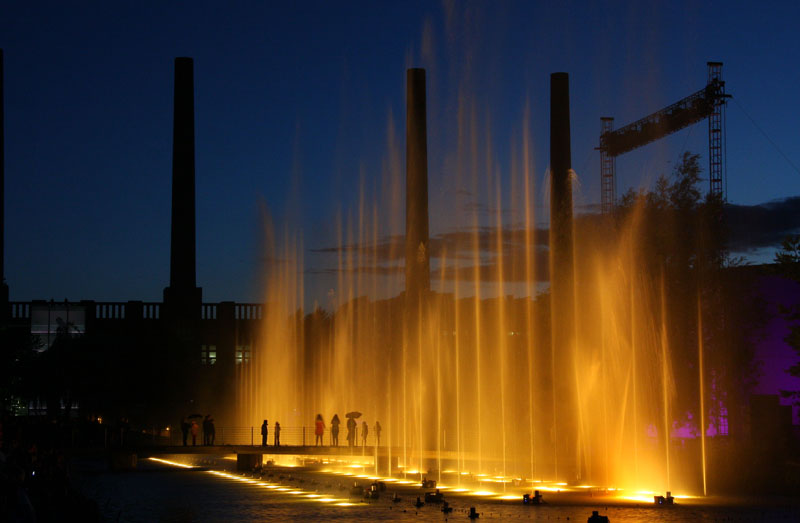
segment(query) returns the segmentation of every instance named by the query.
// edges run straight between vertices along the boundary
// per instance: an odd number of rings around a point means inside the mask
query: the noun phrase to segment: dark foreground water
[[[479,521],[510,521],[585,522],[594,509],[608,516],[611,522],[757,521],[800,522],[800,509],[797,505],[762,502],[748,505],[732,504],[724,506],[686,505],[665,508],[605,506],[561,506],[549,505],[530,507],[521,504],[455,496],[447,498],[455,510],[447,516],[442,513],[440,505],[428,505],[418,509],[413,506],[417,493],[408,489],[401,491],[402,501],[394,504],[387,494],[369,504],[357,503],[352,506],[338,506],[333,502],[322,502],[308,495],[322,495],[343,501],[349,497],[345,490],[332,494],[313,494],[332,484],[324,477],[312,485],[308,475],[299,488],[303,493],[280,491],[214,474],[207,471],[181,469],[144,462],[136,472],[113,473],[91,466],[77,466],[73,479],[80,489],[99,504],[101,514],[109,521],[131,522],[170,521],[359,521],[469,521],[467,513],[470,506],[475,506],[481,515]]]

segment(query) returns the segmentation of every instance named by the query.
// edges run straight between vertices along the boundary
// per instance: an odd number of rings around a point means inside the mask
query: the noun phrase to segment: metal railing
[[[261,426],[239,427],[215,427],[213,446],[222,446],[226,445],[237,446],[262,446]],[[280,446],[315,446],[316,440],[313,426],[287,427],[282,426],[280,433]],[[177,446],[183,444],[183,436],[180,428],[170,431],[168,438],[168,444]],[[274,446],[275,440],[274,425],[269,425],[266,444],[270,447]],[[330,429],[326,429],[323,438],[323,445],[328,447],[332,445]],[[346,439],[346,430],[341,430],[339,434],[339,447],[346,447],[348,443]],[[195,439],[196,447],[204,444],[204,432],[200,430]],[[367,438],[367,446],[375,445],[377,441],[371,430]],[[363,442],[360,431],[357,434],[356,446],[362,446]],[[191,431],[187,435],[187,445],[192,445]]]
[[[11,311],[10,311],[12,319],[30,319],[31,309],[31,302],[11,302],[9,303]]]

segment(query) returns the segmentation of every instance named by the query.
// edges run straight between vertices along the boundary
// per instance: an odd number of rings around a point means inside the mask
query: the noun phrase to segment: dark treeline
[[[755,345],[766,320],[764,303],[758,300],[756,272],[746,267],[741,259],[733,258],[727,250],[727,231],[723,218],[723,202],[720,195],[702,194],[699,188],[702,181],[699,155],[685,152],[670,176],[659,176],[652,191],[629,191],[623,195],[615,216],[617,224],[639,219],[635,243],[642,269],[656,288],[663,282],[666,324],[677,390],[677,411],[698,414],[698,324],[701,317],[708,416],[719,418],[721,408],[727,409],[731,436],[746,426],[749,393],[758,376],[758,370],[753,361]]]

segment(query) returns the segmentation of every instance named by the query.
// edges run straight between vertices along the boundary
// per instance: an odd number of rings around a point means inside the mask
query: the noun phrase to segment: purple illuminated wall
[[[779,313],[778,305],[788,306],[800,303],[800,284],[775,276],[764,276],[759,286],[760,292],[768,308],[768,315],[769,319],[765,327],[763,339],[756,340],[756,360],[761,362],[761,375],[753,392],[757,394],[779,394],[781,390],[800,390],[800,378],[791,376],[787,371],[790,366],[797,362],[798,356],[783,339],[788,335],[790,323]],[[795,425],[800,424],[797,407],[793,407],[792,418]],[[790,401],[781,397],[781,404],[788,405]]]

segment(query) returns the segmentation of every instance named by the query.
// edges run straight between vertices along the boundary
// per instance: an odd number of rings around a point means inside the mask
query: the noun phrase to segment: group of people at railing
[[[198,446],[198,435],[203,434],[202,446],[215,446],[216,430],[214,418],[210,415],[193,414],[185,417],[181,422],[182,442],[183,446],[189,446],[189,437],[191,437],[191,446]],[[355,420],[362,415],[358,412],[351,412],[345,415],[347,421],[345,425],[347,446],[352,447],[359,446],[359,423]],[[329,445],[335,447],[339,447],[339,436],[341,421],[338,414],[334,414],[330,422]],[[323,446],[325,433],[327,428],[322,415],[318,414],[315,420],[314,430],[315,438],[315,446]],[[264,419],[260,427],[261,441],[261,446],[269,446],[270,427],[268,420]],[[360,446],[367,445],[370,428],[366,421],[362,420],[360,424]],[[272,430],[273,441],[272,445],[278,447],[281,443],[281,424],[275,420]],[[375,446],[380,446],[382,428],[380,422],[376,420],[372,428],[374,437]],[[250,430],[250,428],[225,429],[225,435],[229,430],[239,431]],[[304,445],[306,429],[302,428]],[[198,420],[202,419],[202,423]]]
[[[347,422],[346,426],[348,446],[353,447],[358,445],[358,422],[355,420],[360,417],[362,413],[354,411],[346,414]],[[341,423],[337,413],[333,415],[330,424],[330,446],[339,447],[339,427]],[[326,428],[322,414],[317,414],[315,422],[315,446],[320,446],[324,445],[323,438]],[[362,420],[361,425],[361,445],[366,447],[369,431],[369,426],[367,422]],[[375,420],[374,431],[376,446],[380,446],[380,439],[382,428],[379,421]]]
[[[269,426],[268,420],[265,419],[261,426],[262,446],[267,446]],[[281,428],[280,423],[276,421],[273,429],[274,443],[273,443],[276,447],[280,446],[280,436]]]
[[[213,446],[215,443],[216,431],[214,419],[210,414],[204,416],[200,414],[194,414],[184,418],[181,423],[182,439],[183,446],[187,446],[187,441],[190,434],[192,441],[192,446],[197,446],[197,437],[200,433],[200,425],[197,420],[203,418],[202,424],[203,442],[203,446]]]

